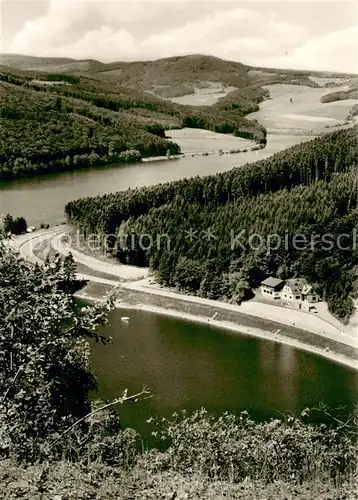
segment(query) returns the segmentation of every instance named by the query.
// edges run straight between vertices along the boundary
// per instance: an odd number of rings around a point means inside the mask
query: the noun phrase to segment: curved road
[[[103,278],[97,278],[91,275],[78,274],[79,277],[93,281],[97,281],[103,283],[108,283],[117,285],[119,280],[135,280],[142,279],[148,276],[148,269],[130,266],[107,263],[84,254],[70,247],[67,242],[67,237],[66,226],[62,225],[48,230],[43,230],[19,236],[10,242],[10,246],[25,259],[34,264],[43,264],[43,260],[37,257],[34,252],[41,244],[47,242],[48,250],[52,249],[61,255],[65,256],[71,253],[78,264],[81,264],[97,272],[112,275],[114,279],[110,280]]]
[[[66,255],[71,252],[75,261],[97,272],[113,276],[122,280],[130,280],[132,281],[145,278],[148,276],[148,269],[118,264],[114,264],[97,259],[72,248],[68,241],[68,237],[64,228],[63,230],[55,233],[51,238],[50,243],[52,248],[62,255]]]
[[[194,296],[187,296],[164,289],[150,283],[148,277],[149,269],[109,263],[84,254],[77,250],[71,248],[68,242],[68,237],[66,233],[66,226],[62,225],[54,228],[21,236],[11,244],[24,258],[33,263],[42,264],[41,260],[34,254],[34,250],[41,244],[48,242],[48,249],[51,248],[62,255],[67,255],[71,252],[75,261],[88,269],[88,274],[77,273],[80,279],[106,284],[115,287],[120,286],[128,290],[133,290],[199,304],[209,305],[221,310],[235,310],[241,313],[250,315],[292,326],[324,336],[331,339],[357,348],[357,333],[350,329],[346,329],[338,323],[334,324],[312,314],[284,308],[274,305],[252,301],[246,302],[239,306],[219,302]],[[93,270],[97,275],[90,275]],[[102,272],[106,277],[100,277]],[[113,280],[107,277],[113,276]]]

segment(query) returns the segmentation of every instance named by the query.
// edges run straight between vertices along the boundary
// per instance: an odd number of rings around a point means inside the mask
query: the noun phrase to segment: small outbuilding
[[[285,284],[285,281],[277,278],[271,277],[270,277],[266,279],[261,283],[261,291],[263,295],[264,296],[273,299],[280,299],[281,297],[281,292]]]

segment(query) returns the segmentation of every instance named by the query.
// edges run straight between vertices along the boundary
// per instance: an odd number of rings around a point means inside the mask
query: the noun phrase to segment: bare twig
[[[117,404],[121,403],[121,404],[127,401],[135,401],[142,396],[147,395],[146,399],[150,397],[150,393],[145,386],[141,392],[131,396],[126,396],[118,398],[111,402],[89,413],[77,421],[68,428],[57,438],[53,441],[52,445],[55,444],[67,434],[75,427],[82,422],[93,415],[102,411],[108,408]]]
[[[10,390],[17,379],[23,370],[25,368],[22,366],[20,366],[11,382],[10,383],[8,388],[4,394],[4,395],[1,399],[2,404],[5,400],[10,391]]]
[[[31,360],[25,365],[21,365],[18,369],[14,377],[11,381],[8,388],[5,392],[4,395],[0,400],[3,403],[8,395],[10,391],[10,390],[20,375],[31,362]],[[34,354],[36,354],[41,350],[41,346],[34,351]]]

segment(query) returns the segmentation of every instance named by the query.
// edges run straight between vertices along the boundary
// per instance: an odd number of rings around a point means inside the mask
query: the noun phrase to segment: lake
[[[81,197],[94,196],[139,187],[187,178],[198,175],[202,176],[230,170],[231,168],[262,159],[298,143],[311,139],[310,135],[293,135],[292,129],[307,130],[307,134],[318,128],[322,131],[328,131],[323,126],[343,122],[355,101],[340,101],[322,104],[319,99],[327,93],[337,90],[336,88],[312,88],[304,86],[283,84],[267,86],[272,98],[260,103],[260,111],[246,115],[250,119],[256,119],[268,128],[272,128],[276,133],[267,133],[267,147],[262,150],[231,155],[191,156],[193,151],[234,148],[235,141],[242,146],[244,140],[223,134],[217,134],[191,128],[188,135],[188,129],[166,131],[181,147],[183,152],[189,155],[185,158],[176,160],[101,167],[41,176],[13,181],[0,181],[0,213],[10,213],[14,216],[24,216],[30,225],[38,225],[42,222],[54,225],[64,221],[64,207],[68,202]]]
[[[24,216],[30,225],[39,225],[43,222],[53,225],[58,224],[64,221],[64,207],[68,202],[82,197],[93,196],[139,187],[177,180],[198,175],[203,176],[229,170],[234,167],[265,158],[276,152],[298,143],[313,138],[291,135],[269,135],[266,149],[257,151],[225,156],[213,155],[204,157],[200,156],[188,156],[182,159],[167,161],[160,161],[127,165],[108,166],[41,176],[13,181],[0,181],[0,213],[10,213],[14,216]],[[220,147],[214,140],[212,145],[208,144],[208,148]],[[183,151],[188,146],[183,138]],[[227,136],[220,134],[226,141]]]
[[[110,400],[119,396],[126,387],[130,393],[141,390],[143,385],[148,385],[154,393],[154,398],[134,404],[128,403],[120,407],[122,424],[139,430],[149,444],[151,427],[145,421],[151,416],[168,416],[181,409],[197,409],[203,406],[218,414],[228,410],[233,411],[248,410],[253,417],[260,419],[279,416],[279,411],[290,410],[296,412],[323,401],[331,406],[350,405],[355,401],[357,388],[356,374],[351,370],[308,353],[275,343],[219,330],[210,327],[143,312],[121,311],[110,312],[111,326],[104,331],[115,339],[114,344],[106,347],[97,345],[93,347],[92,366],[99,379],[99,397]],[[0,183],[0,213],[10,213],[14,216],[24,216],[30,225],[37,225],[41,223],[60,224],[64,219],[64,207],[67,202],[80,197],[92,196],[199,175],[206,175],[224,171],[262,158],[313,137],[307,136],[269,134],[267,146],[264,150],[233,155],[191,156],[178,160],[96,168]],[[121,316],[131,317],[129,324],[121,322]]]
[[[119,396],[126,387],[131,394],[139,392],[145,384],[153,391],[154,397],[135,404],[130,402],[119,406],[122,425],[132,427],[139,431],[150,444],[152,427],[145,421],[151,416],[169,416],[182,409],[194,410],[204,407],[218,415],[225,411],[247,410],[254,419],[279,418],[279,413],[288,410],[299,413],[305,406],[313,407],[323,402],[333,408],[344,405],[351,407],[355,403],[358,386],[355,371],[315,355],[273,342],[216,329],[210,326],[179,320],[148,312],[120,309],[111,312],[109,316],[111,325],[101,330],[114,338],[114,343],[106,346],[95,344],[93,348],[92,367],[99,379],[98,397],[111,400]],[[125,315],[131,320],[126,324],[120,320]]]

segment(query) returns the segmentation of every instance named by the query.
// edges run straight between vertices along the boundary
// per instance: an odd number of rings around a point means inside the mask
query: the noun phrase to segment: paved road
[[[66,256],[71,252],[76,262],[83,265],[97,272],[113,276],[113,280],[88,275],[83,279],[88,279],[92,281],[117,285],[120,280],[135,280],[142,279],[148,276],[148,269],[130,266],[107,263],[84,254],[73,249],[66,242],[66,227],[62,225],[48,230],[40,231],[19,236],[10,242],[10,246],[29,262],[41,264],[44,262],[34,254],[35,248],[47,241],[49,250],[51,248],[60,254]],[[86,275],[80,274],[81,279]]]
[[[34,253],[34,249],[39,245],[47,241],[49,246],[62,255],[66,255],[71,251],[75,261],[89,268],[88,274],[78,274],[80,279],[116,286],[120,286],[129,290],[134,290],[165,297],[169,297],[199,304],[204,304],[224,310],[237,310],[242,313],[281,323],[319,334],[354,347],[358,347],[356,331],[344,327],[340,328],[324,319],[312,314],[253,301],[245,302],[240,306],[233,305],[193,296],[182,295],[159,287],[154,284],[150,284],[148,277],[149,269],[109,263],[92,257],[71,248],[66,239],[66,226],[59,226],[51,229],[28,234],[15,239],[12,245],[22,256],[31,262],[41,264],[42,262]],[[114,277],[112,279],[91,275],[90,270]]]

